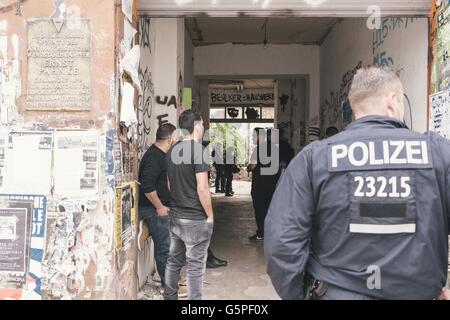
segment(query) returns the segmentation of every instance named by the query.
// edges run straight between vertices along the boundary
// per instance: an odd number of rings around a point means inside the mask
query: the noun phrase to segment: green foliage
[[[246,165],[246,149],[245,138],[241,135],[236,127],[229,123],[212,123],[211,127],[210,145],[212,149],[218,142],[223,146],[223,150],[226,151],[228,147],[232,146],[234,150],[236,158],[236,165]]]

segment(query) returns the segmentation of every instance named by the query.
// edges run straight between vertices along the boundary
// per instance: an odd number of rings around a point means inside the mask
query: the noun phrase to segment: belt
[[[316,278],[311,275],[307,274],[305,278],[305,300],[318,300],[322,298],[326,295],[328,299],[333,299],[342,300],[340,299],[349,300],[376,300],[376,298],[363,294],[348,290],[344,288],[333,285],[321,280]]]

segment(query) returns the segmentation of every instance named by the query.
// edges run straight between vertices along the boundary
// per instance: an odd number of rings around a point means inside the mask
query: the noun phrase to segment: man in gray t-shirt
[[[171,196],[170,227],[171,245],[166,270],[166,283],[164,295],[164,300],[177,300],[178,283],[181,269],[187,262],[187,287],[190,300],[202,300],[203,279],[206,268],[207,253],[213,230],[214,219],[210,193],[208,173],[210,169],[208,157],[209,153],[205,151],[201,143],[204,131],[202,117],[197,113],[190,110],[181,113],[178,124],[184,135],[183,140],[173,146],[167,155],[167,168],[168,182]]]

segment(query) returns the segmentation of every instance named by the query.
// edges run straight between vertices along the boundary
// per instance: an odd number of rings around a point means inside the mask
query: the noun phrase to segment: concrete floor
[[[235,181],[234,185],[235,197],[225,197],[221,195],[213,195],[213,202],[215,217],[215,226],[211,246],[216,256],[229,262],[227,267],[215,269],[207,269],[205,289],[205,299],[224,300],[230,299],[243,300],[266,300],[279,299],[271,284],[267,275],[262,242],[250,242],[247,238],[255,233],[256,227],[253,208],[250,194],[250,183]]]
[[[233,185],[235,197],[226,197],[222,194],[213,194],[213,202],[215,217],[215,227],[211,244],[212,249],[217,257],[228,261],[228,266],[215,269],[208,269],[205,276],[204,295],[204,300],[274,300],[279,298],[272,286],[267,275],[262,242],[250,242],[247,238],[255,233],[256,227],[250,192],[250,182],[235,181]],[[157,282],[149,282],[138,295],[139,300],[157,300],[162,299]]]

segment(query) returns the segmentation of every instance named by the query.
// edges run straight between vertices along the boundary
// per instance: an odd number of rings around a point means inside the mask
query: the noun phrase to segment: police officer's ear
[[[393,91],[392,91],[388,93],[387,100],[387,112],[389,117],[395,118],[401,121],[403,120],[403,109],[401,105],[402,101],[401,97],[398,96],[397,92]]]

